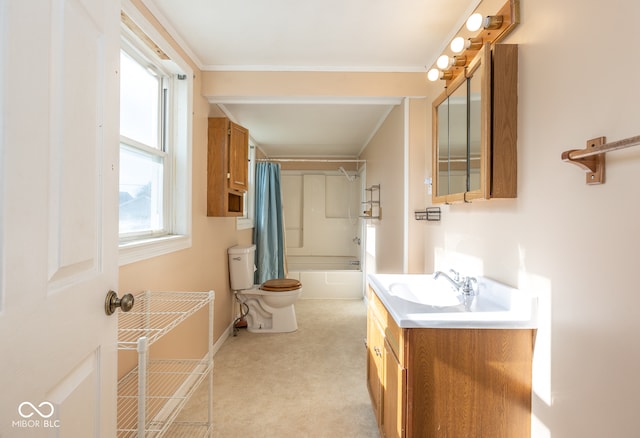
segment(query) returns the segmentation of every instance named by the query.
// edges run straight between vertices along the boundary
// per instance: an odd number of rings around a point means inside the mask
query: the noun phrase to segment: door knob
[[[133,295],[129,293],[124,295],[122,298],[118,298],[117,293],[111,290],[106,294],[105,305],[105,311],[106,315],[112,315],[115,311],[117,307],[120,307],[123,312],[129,312],[133,307],[134,303],[134,299]]]

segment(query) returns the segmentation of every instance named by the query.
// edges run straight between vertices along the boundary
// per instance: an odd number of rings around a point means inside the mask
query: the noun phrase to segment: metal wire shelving
[[[211,410],[213,354],[213,312],[214,292],[166,292],[144,291],[135,296],[134,309],[127,313],[121,313],[118,322],[118,349],[123,350],[136,350],[138,354],[138,366],[121,378],[118,384],[118,438],[139,437],[206,437],[212,434],[212,414]],[[209,307],[209,322],[206,354],[200,359],[149,359],[149,347],[205,306]],[[182,408],[201,383],[208,378],[209,396],[209,410],[207,419],[200,421],[179,422],[175,421]]]

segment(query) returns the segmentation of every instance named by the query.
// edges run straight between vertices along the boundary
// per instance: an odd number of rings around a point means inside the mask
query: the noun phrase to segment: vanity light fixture
[[[470,38],[466,41],[465,45],[465,49],[476,51],[481,49],[483,44],[483,39],[480,37],[476,37],[474,38]]]
[[[460,36],[459,36],[453,39],[450,45],[450,48],[453,53],[458,53],[462,52],[465,48],[466,44],[466,42],[464,38]]]
[[[446,70],[450,68],[452,64],[449,57],[446,55],[442,55],[437,59],[436,63],[437,67],[441,70]]]
[[[440,72],[440,74],[439,79],[448,81],[453,79],[453,72],[450,70],[446,70],[448,71],[444,71]]]
[[[461,37],[457,37],[451,42],[450,49],[455,53],[460,53],[466,50],[478,51],[483,45],[483,41],[481,37],[468,38],[467,40]]]
[[[473,32],[478,31],[481,27],[483,23],[483,18],[482,14],[478,13],[474,13],[467,19],[466,23],[466,27],[469,31]]]
[[[428,71],[427,76],[428,80],[433,82],[434,81],[438,80],[440,77],[440,70],[436,68],[433,68]]]
[[[453,57],[452,65],[458,67],[463,67],[466,65],[467,61],[467,59],[465,55],[459,55]]]
[[[451,57],[446,56],[448,55],[443,55],[437,59],[436,65],[439,69],[444,71],[454,66],[457,67],[464,67],[466,64],[466,56],[462,55]]]
[[[435,66],[428,71],[427,75],[428,81],[435,81],[439,79],[449,81],[462,72],[468,61],[474,58],[477,51],[481,49],[484,43],[494,44],[505,37],[519,21],[519,0],[509,0],[493,15],[483,15],[482,3],[468,19],[463,27],[459,30],[458,35],[450,42],[449,51],[454,54],[462,54],[452,57],[445,53],[438,58]],[[470,32],[474,35],[464,38]]]
[[[502,26],[503,21],[503,17],[499,15],[495,15],[484,17],[479,13],[473,13],[469,18],[466,23],[466,27],[470,32],[475,32],[481,29],[489,29],[493,30],[498,29]]]
[[[502,16],[488,16],[484,18],[483,23],[483,28],[487,30],[494,30],[499,29],[502,27],[503,21],[504,21]]]
[[[437,68],[432,68],[432,69],[428,71],[427,76],[428,80],[434,82],[432,81],[443,80],[451,80],[453,77],[453,71],[449,70],[442,71]]]

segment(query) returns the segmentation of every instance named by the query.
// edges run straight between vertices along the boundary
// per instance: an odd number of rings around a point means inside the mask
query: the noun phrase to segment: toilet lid
[[[290,291],[298,289],[302,286],[299,280],[293,279],[274,279],[266,281],[262,284],[261,289],[266,291],[279,292]]]

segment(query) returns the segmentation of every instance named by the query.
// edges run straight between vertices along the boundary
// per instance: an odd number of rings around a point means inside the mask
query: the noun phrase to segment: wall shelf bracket
[[[586,184],[601,184],[605,182],[605,154],[606,150],[601,152],[593,153],[604,145],[607,137],[600,137],[591,139],[586,142],[586,148],[582,150],[570,150],[562,153],[562,159],[563,161],[572,163],[582,168],[586,173]]]

